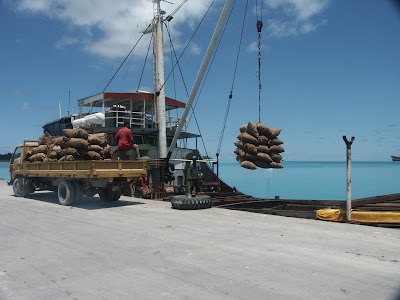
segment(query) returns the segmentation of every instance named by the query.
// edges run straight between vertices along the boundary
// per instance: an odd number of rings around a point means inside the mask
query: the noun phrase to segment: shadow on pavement
[[[103,209],[118,207],[130,206],[143,204],[145,203],[132,201],[120,200],[113,202],[102,202],[98,196],[88,197],[84,196],[81,200],[74,202],[70,207],[90,210]],[[24,198],[28,199],[60,205],[57,197],[56,193],[52,192],[37,192]]]

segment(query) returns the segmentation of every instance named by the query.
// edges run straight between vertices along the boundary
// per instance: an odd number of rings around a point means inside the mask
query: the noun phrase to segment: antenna
[[[62,117],[61,108],[61,102],[59,99],[59,113],[60,119]]]

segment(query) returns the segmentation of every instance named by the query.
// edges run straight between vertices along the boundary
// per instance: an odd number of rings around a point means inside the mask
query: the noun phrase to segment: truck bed
[[[88,160],[86,161],[75,161],[53,162],[23,162],[22,165],[14,165],[14,173],[18,173],[28,177],[35,177],[70,178],[88,179],[113,178],[123,177],[128,179],[147,175],[147,161],[141,160]],[[19,166],[21,169],[17,170]]]

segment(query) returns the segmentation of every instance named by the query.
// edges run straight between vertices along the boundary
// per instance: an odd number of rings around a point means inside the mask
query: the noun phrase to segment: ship
[[[392,161],[400,161],[400,156],[391,156]]]
[[[79,113],[65,116],[47,123],[43,126],[43,130],[53,136],[63,135],[63,130],[73,128],[75,123],[95,113],[102,113],[104,117],[102,124],[86,128],[91,133],[105,132],[108,136],[108,142],[114,152],[117,147],[114,136],[127,120],[130,125],[134,141],[139,147],[141,158],[148,160],[148,164],[151,168],[149,176],[152,193],[152,198],[164,198],[174,195],[190,194],[190,178],[188,171],[193,156],[197,157],[201,167],[202,180],[201,191],[197,194],[224,193],[235,193],[236,189],[231,187],[219,178],[219,160],[202,155],[197,147],[200,134],[191,133],[188,129],[187,116],[204,74],[197,76],[193,89],[186,103],[169,97],[165,95],[163,39],[162,27],[164,22],[170,21],[170,16],[165,17],[165,11],[161,10],[160,4],[161,0],[154,0],[156,7],[153,20],[143,34],[151,33],[153,42],[154,92],[141,91],[133,92],[111,92],[105,91],[77,100]],[[210,45],[219,39],[227,14],[234,2],[230,0],[225,5]],[[201,70],[205,70],[216,45],[208,48]],[[188,140],[194,140],[195,148],[188,147]],[[130,159],[135,159],[133,150]],[[182,116],[177,115],[183,110]]]

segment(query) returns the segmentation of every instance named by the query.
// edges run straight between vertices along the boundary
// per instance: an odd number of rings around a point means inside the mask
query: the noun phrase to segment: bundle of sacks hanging
[[[240,127],[240,133],[237,138],[240,140],[235,143],[237,149],[233,152],[237,155],[236,159],[240,164],[244,168],[253,170],[257,168],[283,168],[281,163],[282,157],[280,153],[285,152],[282,146],[283,141],[278,138],[281,130],[277,128],[271,128],[259,122],[257,123],[250,122]]]
[[[31,148],[27,153],[26,160],[33,162],[46,162],[63,161],[86,160],[98,160],[111,159],[111,147],[108,143],[108,138],[106,133],[100,133],[90,134],[85,130],[81,128],[74,129],[63,129],[64,136],[55,136],[53,137],[47,132],[39,138],[38,142],[39,146]]]

